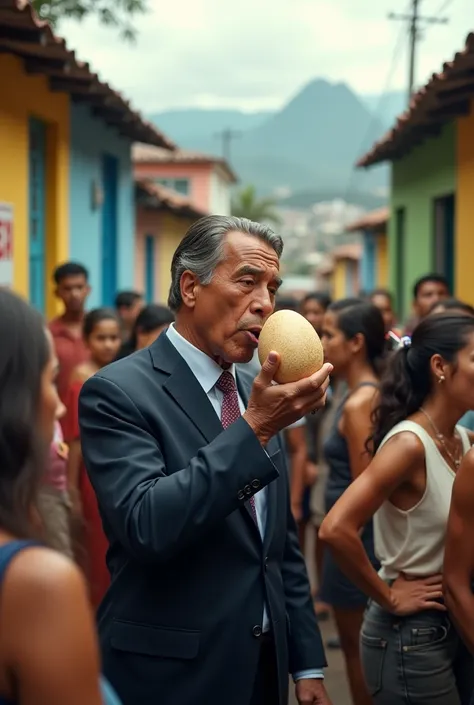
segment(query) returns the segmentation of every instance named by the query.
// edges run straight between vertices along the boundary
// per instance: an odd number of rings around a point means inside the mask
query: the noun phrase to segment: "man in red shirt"
[[[83,340],[82,331],[86,300],[90,292],[87,269],[82,265],[71,261],[57,267],[54,272],[53,277],[56,286],[55,294],[64,303],[64,311],[62,315],[52,320],[49,325],[54,342],[59,365],[59,370],[57,382],[58,391],[61,401],[67,406],[67,396],[71,374],[74,368],[88,359],[88,351]]]

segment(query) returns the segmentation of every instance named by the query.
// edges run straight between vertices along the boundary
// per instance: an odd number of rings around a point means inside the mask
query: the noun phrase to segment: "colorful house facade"
[[[316,274],[317,286],[318,290],[327,291],[333,299],[340,299],[359,295],[361,278],[360,268],[363,250],[361,243],[353,243],[338,246],[333,249],[317,269]]]
[[[145,179],[174,191],[181,195],[186,197],[201,211],[222,215],[231,215],[231,187],[236,183],[237,178],[225,160],[215,157],[180,149],[172,151],[142,144],[136,144],[133,151],[134,170],[136,179]]]
[[[131,153],[132,142],[138,140],[171,149],[175,146],[130,108],[128,103],[90,71],[89,66],[78,61],[62,40],[57,38],[47,24],[39,20],[29,3],[6,0],[0,6],[0,75],[3,81],[0,96],[0,158],[4,164],[0,177],[0,284],[11,286],[50,318],[57,312],[57,303],[53,296],[51,273],[57,264],[73,258],[83,263],[91,273],[92,294],[90,304],[110,303],[114,288],[129,287],[133,283],[134,217]]]
[[[474,303],[474,289],[472,285],[472,263],[474,256],[474,241],[472,234],[474,206],[474,85],[472,78],[474,67],[474,33],[467,37],[465,49],[454,57],[453,61],[445,64],[441,73],[435,74],[427,85],[413,97],[409,110],[400,117],[392,130],[359,161],[359,166],[366,167],[386,161],[392,162],[391,191],[391,215],[389,227],[389,283],[398,300],[399,315],[406,316],[410,310],[413,283],[421,275],[435,271],[445,275],[450,283],[454,295],[470,303]]]
[[[387,233],[389,218],[389,208],[381,208],[374,211],[367,213],[346,228],[347,233],[360,233],[362,237],[362,256],[360,264],[360,286],[362,291],[369,292],[377,288],[388,288],[388,240]]]
[[[173,255],[179,243],[192,223],[207,214],[194,206],[189,199],[159,184],[144,180],[136,180],[135,185],[136,214],[135,265],[135,288],[144,293],[147,302],[167,303],[168,294],[171,281],[170,268]]]

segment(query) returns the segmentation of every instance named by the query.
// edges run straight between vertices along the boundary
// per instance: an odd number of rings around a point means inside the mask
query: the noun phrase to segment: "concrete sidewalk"
[[[333,705],[352,705],[347,684],[343,659],[341,650],[326,649],[326,655],[329,665],[325,673],[325,681],[327,690]],[[324,642],[330,637],[335,635],[335,629],[331,621],[320,624]],[[290,682],[290,694],[289,705],[298,705],[294,695],[294,685]]]

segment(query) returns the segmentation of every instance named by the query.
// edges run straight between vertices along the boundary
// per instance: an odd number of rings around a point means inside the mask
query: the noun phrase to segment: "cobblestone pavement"
[[[334,650],[326,649],[326,656],[329,664],[325,674],[325,682],[328,693],[332,701],[332,705],[351,705],[351,703],[346,678],[342,654],[340,650]],[[321,625],[321,629],[324,641],[335,634],[335,629],[331,621]],[[292,683],[290,685],[290,696],[289,705],[298,705],[294,695],[294,687]]]

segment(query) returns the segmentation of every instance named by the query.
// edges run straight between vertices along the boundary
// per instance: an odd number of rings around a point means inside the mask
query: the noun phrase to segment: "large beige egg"
[[[279,353],[281,360],[275,379],[278,383],[286,383],[298,381],[313,374],[323,366],[324,356],[321,340],[311,324],[300,314],[291,310],[280,310],[271,315],[267,320],[263,327],[259,337],[258,352],[260,363],[263,364],[271,351]]]

